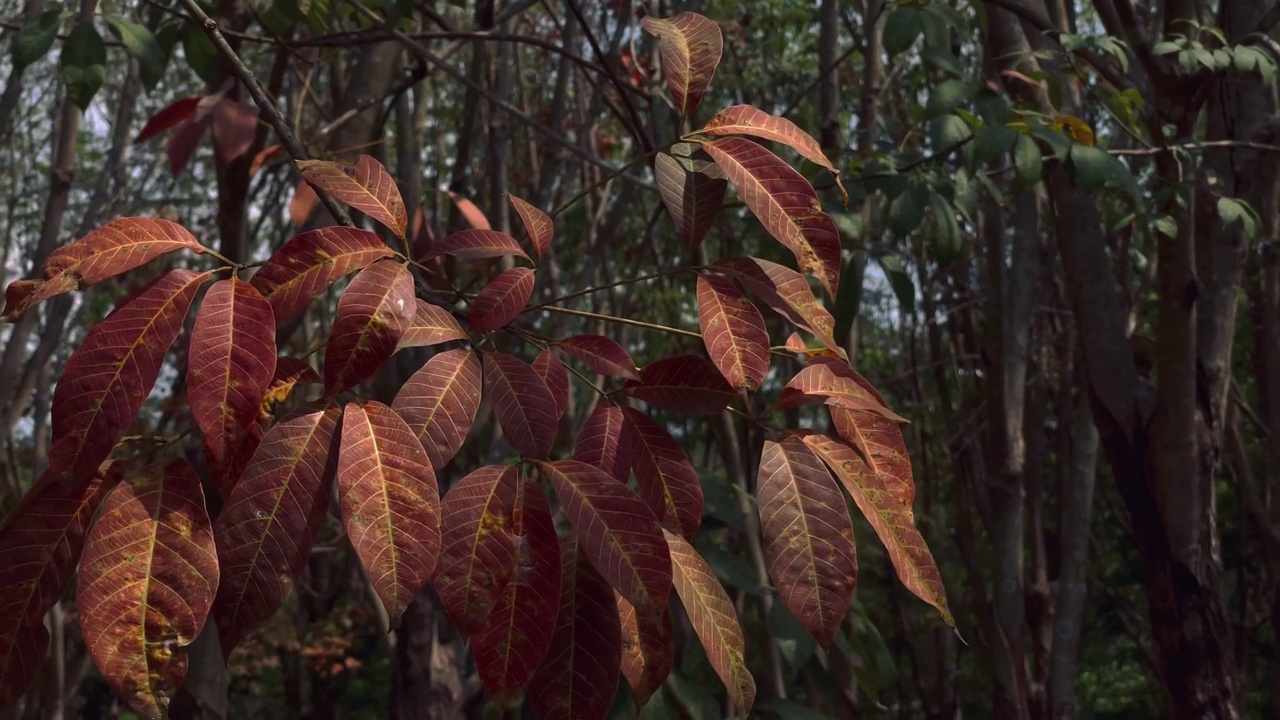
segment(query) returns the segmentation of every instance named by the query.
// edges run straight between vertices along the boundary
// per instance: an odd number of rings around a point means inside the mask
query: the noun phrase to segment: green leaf
[[[1014,146],[1014,161],[1018,179],[1025,183],[1034,183],[1039,181],[1041,177],[1043,166],[1042,154],[1034,138],[1025,134],[1019,134]]]
[[[969,84],[960,80],[951,79],[939,84],[933,91],[926,104],[923,117],[927,119],[951,112],[969,99],[972,89]]]
[[[183,52],[188,64],[198,77],[207,83],[211,83],[215,80],[217,61],[217,50],[205,32],[196,23],[190,23],[184,29],[182,35]]]
[[[883,32],[883,43],[886,51],[891,58],[909,49],[923,30],[919,11],[913,8],[899,8],[892,11],[887,17]]]
[[[805,627],[787,608],[783,602],[774,602],[766,623],[770,636],[777,644],[781,654],[794,674],[799,672],[813,656],[816,648],[816,643],[813,637]]]
[[[961,246],[961,235],[953,206],[939,194],[931,194],[928,203],[931,226],[933,230],[932,236],[934,253],[941,265],[947,265],[959,257]]]
[[[45,11],[35,18],[25,23],[15,36],[12,45],[14,72],[20,72],[33,63],[44,57],[52,47],[64,16],[62,11],[55,9]]]
[[[1230,226],[1236,222],[1240,223],[1247,237],[1251,239],[1256,238],[1259,227],[1259,217],[1252,207],[1244,201],[1232,198],[1223,197],[1218,199],[1217,204],[1218,213],[1225,225]]]
[[[75,26],[64,43],[61,58],[61,75],[69,98],[82,110],[86,109],[94,96],[101,87],[105,80],[106,47],[91,21]]]
[[[1124,190],[1137,200],[1139,193],[1136,181],[1125,164],[1099,148],[1074,143],[1070,150],[1066,166],[1084,189],[1093,190],[1099,189],[1108,184],[1112,184]]]
[[[1152,49],[1153,54],[1158,55],[1166,55],[1178,52],[1183,49],[1182,43],[1171,41],[1162,41],[1155,44]]]
[[[141,25],[117,16],[106,16],[106,20],[112,32],[121,42],[129,54],[137,60],[141,79],[145,88],[149,90],[153,89],[162,77],[168,60],[167,56],[150,30]]]
[[[906,237],[918,227],[923,219],[925,207],[928,202],[928,191],[920,182],[913,182],[890,203],[889,212],[890,227],[897,237]]]
[[[935,153],[936,152],[948,151],[958,146],[973,135],[969,126],[960,116],[953,114],[948,114],[931,119],[929,126],[929,133]]]
[[[1165,236],[1173,238],[1177,236],[1178,226],[1176,220],[1170,216],[1167,215],[1156,218],[1154,222],[1154,226],[1157,231]]]
[[[921,57],[928,63],[956,77],[963,77],[967,70],[949,47],[945,45],[938,46],[926,46],[921,51]]]
[[[885,274],[895,295],[904,311],[908,313],[914,312],[915,306],[915,288],[913,280],[899,256],[892,254],[884,254],[877,258],[882,270]]]
[[[976,132],[972,146],[973,167],[978,168],[1009,150],[1017,140],[1019,135],[1016,131],[1006,125],[1000,124],[989,124],[982,127]]]

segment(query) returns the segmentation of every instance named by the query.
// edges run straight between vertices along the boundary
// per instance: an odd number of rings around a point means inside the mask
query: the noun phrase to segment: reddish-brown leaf
[[[562,508],[580,537],[583,550],[597,570],[641,613],[655,616],[662,612],[671,589],[671,567],[669,553],[658,523],[645,503],[624,484],[598,468],[575,459],[538,464],[554,487]]]
[[[428,303],[420,298],[415,298],[415,314],[399,343],[400,348],[431,346],[449,341],[466,339],[467,335],[452,314],[442,307]]]
[[[661,198],[681,238],[695,248],[701,243],[713,225],[716,216],[723,204],[727,188],[727,181],[721,168],[709,159],[697,143],[675,143],[669,151],[659,151],[654,160],[655,181]]]
[[[514,538],[516,563],[510,578],[485,621],[470,637],[477,670],[489,694],[504,704],[520,692],[532,678],[549,649],[556,626],[560,602],[561,570],[559,542],[546,497],[536,482],[522,476],[518,481],[511,526]]]
[[[475,230],[491,230],[492,226],[487,217],[472,200],[451,190],[445,192],[456,205],[464,220]]]
[[[400,340],[412,322],[416,309],[412,274],[398,262],[388,260],[374,263],[359,272],[348,285],[338,303],[334,323],[326,347],[324,375],[326,393],[333,394],[352,387],[370,376],[394,354]]]
[[[834,318],[817,299],[803,275],[784,266],[755,257],[732,257],[717,261],[712,267],[740,281],[746,290],[794,325],[812,334],[839,357],[844,358],[846,354],[833,338]]]
[[[615,591],[615,600],[620,620],[622,639],[622,651],[621,670],[630,687],[637,707],[643,707],[658,688],[662,686],[674,666],[674,638],[669,614],[665,608],[656,616],[638,613],[626,599]]]
[[[494,277],[476,296],[473,301],[469,322],[470,329],[477,332],[485,332],[495,330],[505,326],[517,318],[525,307],[533,291],[535,280],[534,270],[523,267],[513,267]]]
[[[752,390],[760,386],[769,370],[769,339],[763,318],[753,304],[742,295],[730,280],[713,276],[699,276],[697,280],[697,296],[699,308],[699,322],[702,336],[710,357],[725,378],[734,388]]]
[[[252,106],[224,96],[213,108],[211,112],[213,144],[219,161],[225,165],[229,164],[240,158],[252,147],[257,131],[259,119],[258,110]]]
[[[688,355],[665,358],[642,368],[640,383],[628,382],[626,388],[627,394],[642,400],[656,408],[689,415],[709,415],[723,411],[736,396],[735,392],[715,367],[707,360],[697,356]]]
[[[705,146],[706,151],[719,164],[745,204],[771,234],[794,254],[801,269],[817,277],[831,298],[836,298],[841,266],[841,246],[838,231],[831,217],[824,213],[815,191],[802,175],[767,149],[754,142],[740,138],[722,138]]]
[[[413,433],[419,440],[430,459],[433,468],[441,469],[454,457],[465,441],[474,421],[481,399],[481,364],[473,352],[462,349],[454,349],[434,355],[402,386],[391,406],[406,422]]]
[[[367,155],[360,155],[354,167],[331,161],[308,160],[297,163],[303,177],[312,185],[328,192],[336,199],[363,213],[389,229],[398,237],[406,239],[408,222],[405,205],[394,180],[378,161]]]
[[[615,341],[605,336],[590,334],[572,336],[558,342],[557,346],[566,353],[582,361],[591,370],[606,376],[621,377],[639,381],[641,378],[633,360],[624,348]]]
[[[516,211],[527,233],[536,252],[539,257],[545,256],[550,250],[554,234],[554,223],[546,213],[519,197],[508,193],[508,198]]]
[[[440,501],[435,474],[425,451],[404,420],[388,406],[371,400],[364,407],[349,402],[344,409],[337,478],[341,513],[346,531],[388,616],[393,630],[406,608],[434,573],[440,550]]]
[[[625,417],[621,408],[608,402],[601,402],[580,428],[573,453],[573,458],[599,468],[620,482],[626,483],[631,473],[632,461],[630,455],[632,449],[625,436]]]
[[[452,233],[431,246],[426,256],[421,259],[425,262],[441,255],[450,255],[465,261],[481,260],[507,256],[515,256],[530,259],[517,240],[508,234],[486,229],[472,229]]]
[[[288,207],[288,214],[292,222],[299,227],[306,225],[319,205],[319,198],[313,187],[302,179],[295,188]]]
[[[91,329],[78,349],[69,357],[52,396],[52,448],[49,454],[49,471],[74,483],[89,478],[105,460],[133,420],[156,382],[166,352],[179,334],[197,289],[210,275],[182,269],[175,269],[144,287]]]
[[[703,494],[698,475],[678,442],[659,424],[646,414],[634,408],[623,408],[626,419],[625,436],[640,495],[663,526],[691,538],[699,527],[703,511]]]
[[[670,550],[673,569],[674,586],[694,630],[702,644],[711,665],[724,684],[731,702],[736,710],[743,716],[749,715],[756,695],[755,681],[746,666],[744,637],[734,606],[713,570],[689,542],[679,535],[669,531],[664,531]]]
[[[186,647],[198,636],[208,617],[219,582],[219,566],[213,533],[198,475],[185,460],[175,460],[150,466],[111,491],[86,541],[77,590],[78,614],[88,652],[106,680],[137,713],[146,718],[164,718],[169,703],[187,673]]]
[[[914,500],[915,490],[911,462],[907,452],[900,423],[878,410],[847,410],[829,404],[828,408],[838,437],[858,451],[870,470],[883,482],[886,489],[908,508]],[[814,358],[809,362],[825,364],[841,376],[849,378],[883,406],[883,398],[870,382],[854,371],[845,363],[823,358]]]
[[[854,373],[843,361],[832,359],[831,363],[821,362],[811,363],[794,376],[781,393],[779,403],[781,407],[795,407],[814,402],[824,402],[834,408],[870,412],[894,423],[906,423],[905,419],[885,407],[882,400],[857,382],[854,378]],[[838,365],[844,365],[843,370],[837,371]]]
[[[322,380],[319,375],[305,359],[279,355],[276,359],[276,368],[260,409],[260,417],[264,419],[269,418],[272,407],[288,399],[297,385],[321,384]]]
[[[822,435],[806,435],[804,440],[830,467],[873,528],[884,545],[899,577],[908,590],[936,608],[948,624],[954,625],[939,571],[923,537],[915,527],[912,507],[903,504],[885,484],[879,475],[869,471],[864,460],[849,445]]]
[[[142,129],[132,142],[136,144],[144,142],[170,129],[195,117],[198,106],[202,99],[201,95],[178,99],[157,112],[147,120]]]
[[[250,164],[249,172],[249,176],[252,177],[268,163],[284,154],[284,149],[282,145],[278,143],[264,148],[257,153]]]
[[[677,110],[683,117],[691,117],[702,99],[720,61],[723,49],[723,39],[718,25],[697,13],[685,12],[668,19],[662,19],[650,16],[642,19],[643,28],[657,38],[668,87]]]
[[[556,403],[545,383],[529,364],[506,353],[492,352],[484,356],[485,384],[494,413],[507,440],[522,456],[530,458],[546,458],[555,442],[557,424]]]
[[[535,371],[548,387],[556,404],[556,415],[557,421],[567,412],[569,401],[569,377],[568,372],[561,360],[551,349],[547,348],[539,353],[532,364]]]
[[[297,235],[280,247],[250,281],[272,305],[277,322],[283,322],[302,310],[331,283],[382,258],[392,257],[394,253],[377,234],[360,229],[341,227],[328,227]]]
[[[337,463],[339,407],[322,410],[307,409],[277,423],[267,433],[217,519],[215,529],[222,579],[213,605],[223,653],[227,658],[243,638],[278,610],[292,590],[294,580],[304,568],[314,542],[324,524]]]
[[[14,321],[31,307],[51,297],[85,287],[136,268],[163,254],[180,249],[204,253],[205,249],[188,231],[175,223],[157,218],[124,217],[113,220],[82,238],[53,251],[45,262],[42,279],[14,281],[7,289],[3,320]]]
[[[517,472],[515,467],[491,465],[478,469],[458,481],[446,494],[441,503],[441,548],[437,572],[433,584],[442,607],[455,625],[464,632],[471,633],[485,622],[504,591],[516,566],[516,543],[511,515],[516,501]]]
[[[198,148],[203,137],[212,122],[212,118],[207,115],[202,116],[197,112],[197,117],[181,125],[169,137],[166,142],[168,166],[172,176],[176,179],[187,166]],[[201,98],[201,105],[210,98]]]
[[[530,700],[540,720],[604,720],[616,696],[621,658],[621,626],[613,591],[581,552],[576,536],[561,539],[561,600],[556,629],[550,644],[551,648],[529,686]]]
[[[698,132],[710,135],[748,135],[785,144],[793,149],[806,159],[824,168],[833,175],[846,203],[849,197],[840,183],[838,170],[825,155],[817,141],[810,135],[786,118],[771,115],[750,105],[736,105],[720,111]]]
[[[848,611],[856,579],[856,551],[851,520],[837,485],[821,461],[799,437],[788,437],[779,442],[767,440],[762,451],[757,484],[758,505],[766,559],[770,575],[784,604],[823,647],[827,645]]]
[[[272,309],[253,286],[234,277],[213,284],[206,293],[191,332],[187,379],[188,385],[188,400],[194,420],[203,434],[209,457],[217,467],[225,464],[233,447],[241,441],[247,427],[255,423],[267,390],[273,379],[276,367],[275,321]]]
[[[121,478],[119,465],[105,464],[85,483],[71,485],[46,472],[6,516],[0,528],[0,555],[5,561],[0,567],[0,706],[5,706],[22,694],[38,674],[49,643],[49,635],[44,624],[44,615],[60,598],[74,574],[91,520],[107,494]]]

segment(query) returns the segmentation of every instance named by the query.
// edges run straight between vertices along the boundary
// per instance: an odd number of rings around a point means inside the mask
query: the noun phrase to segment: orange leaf
[[[521,220],[537,254],[541,257],[547,254],[550,250],[554,234],[554,223],[546,213],[524,200],[512,194],[508,194],[508,198]]]
[[[771,115],[750,105],[736,105],[720,111],[701,129],[696,132],[711,135],[747,135],[782,143],[797,151],[804,158],[824,168],[834,176],[846,204],[849,198],[839,179],[839,171],[825,155],[817,141],[810,135],[786,118]]]
[[[405,205],[394,180],[377,160],[367,155],[361,155],[354,167],[331,161],[305,160],[297,163],[304,178],[313,185],[328,192],[336,199],[364,213],[389,229],[398,237],[404,240],[407,236],[408,219]]]
[[[701,333],[710,357],[722,374],[734,388],[752,390],[760,386],[769,370],[769,340],[763,317],[751,302],[741,294],[731,281],[719,277],[699,275],[697,279],[697,298]]]

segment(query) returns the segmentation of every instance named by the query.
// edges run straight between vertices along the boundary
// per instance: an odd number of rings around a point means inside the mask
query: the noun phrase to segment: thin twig
[[[546,306],[539,309],[544,311],[599,320],[611,323],[628,325],[702,340],[702,334],[683,329],[614,316],[567,308],[552,306]]]

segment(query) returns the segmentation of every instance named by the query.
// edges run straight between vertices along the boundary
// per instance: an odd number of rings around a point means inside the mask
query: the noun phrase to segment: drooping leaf
[[[518,215],[530,239],[535,251],[539,257],[545,256],[550,250],[554,234],[554,225],[552,219],[544,212],[523,199],[512,194],[508,194],[508,198]]]
[[[73,483],[87,479],[95,472],[127,430],[156,382],[167,350],[179,334],[196,291],[209,275],[176,268],[147,285],[91,329],[78,349],[69,358],[53,392],[51,429],[53,446],[49,453],[49,470]]]
[[[280,608],[304,566],[327,516],[330,492],[337,466],[340,408],[332,406],[324,410],[306,409],[277,423],[269,430],[216,520],[215,534],[222,577],[213,605],[224,658],[229,656],[239,642]]]
[[[658,523],[644,502],[624,484],[598,468],[576,460],[538,463],[554,488],[562,508],[580,537],[583,551],[598,571],[642,614],[655,616],[663,612],[671,587],[670,557]]]
[[[133,141],[135,145],[144,142],[196,117],[198,107],[203,96],[192,96],[178,99],[160,110],[150,117]]]
[[[24,24],[12,39],[12,58],[14,72],[19,73],[32,64],[45,56],[53,46],[63,19],[63,10],[55,8],[46,10]]]
[[[757,484],[758,504],[767,566],[781,599],[821,645],[827,646],[848,611],[856,579],[857,568],[852,523],[837,484],[818,458],[799,437],[789,437],[778,442],[767,440],[762,451]]]
[[[746,290],[797,327],[810,333],[840,357],[845,357],[845,353],[834,339],[834,318],[816,298],[803,275],[784,266],[755,257],[732,257],[717,261],[712,267],[740,281]]]
[[[324,374],[326,392],[332,394],[352,387],[370,376],[393,355],[403,335],[412,322],[416,309],[413,279],[408,270],[398,262],[388,260],[374,263],[359,272],[348,285],[338,303],[334,323],[326,346]]]
[[[832,421],[839,438],[853,447],[867,464],[867,469],[875,474],[884,485],[887,491],[909,508],[914,500],[915,488],[910,459],[908,455],[900,423],[876,411],[854,410],[828,406]],[[884,400],[870,383],[846,366],[836,366],[839,372],[846,374],[877,400]]]
[[[834,177],[847,205],[848,196],[839,180],[839,171],[825,155],[817,141],[787,118],[771,115],[750,105],[736,105],[720,111],[698,132],[714,136],[733,135],[747,135],[786,144],[807,160],[824,168]]]
[[[884,544],[900,580],[913,593],[939,610],[944,621],[954,626],[939,571],[924,539],[914,525],[914,517],[910,506],[902,504],[886,486],[878,475],[868,471],[866,464],[853,447],[823,435],[806,435],[803,441],[822,458],[835,474]]]
[[[250,281],[272,305],[277,323],[283,322],[302,310],[331,283],[380,259],[392,257],[394,253],[376,233],[353,228],[334,226],[311,231],[297,235],[278,249]]]
[[[434,355],[402,386],[391,406],[406,422],[413,433],[420,441],[429,457],[433,468],[442,468],[454,457],[465,441],[474,421],[481,399],[481,363],[473,352],[462,349],[454,349]]]
[[[60,59],[60,71],[67,96],[82,111],[86,109],[105,81],[106,46],[91,20],[77,24],[73,27],[63,44]]]
[[[152,90],[162,77],[169,58],[153,34],[147,27],[118,16],[108,15],[104,18],[112,32],[119,40],[129,54],[138,62],[139,74],[145,89]]]
[[[218,52],[208,35],[198,23],[190,22],[184,26],[181,39],[183,51],[187,64],[200,79],[207,83],[214,83],[216,79]]]
[[[486,231],[491,230],[492,226],[487,217],[472,200],[453,191],[449,190],[444,193],[455,203],[463,218],[472,229]]]
[[[209,614],[219,582],[219,566],[214,537],[198,475],[185,459],[150,466],[111,491],[86,541],[77,591],[78,612],[87,650],[104,677],[141,717],[161,719],[187,672],[186,647],[198,636]]]
[[[657,38],[668,87],[677,110],[684,117],[691,117],[702,99],[720,61],[723,50],[723,39],[718,25],[698,13],[685,12],[667,19],[649,16],[642,19],[643,28]]]
[[[618,481],[626,483],[630,477],[632,465],[631,452],[632,448],[625,438],[625,416],[621,408],[608,402],[601,402],[583,424],[579,431],[572,458],[599,468]]]
[[[710,160],[697,143],[676,143],[667,151],[660,151],[654,158],[654,175],[659,194],[681,237],[694,249],[701,243],[713,225],[716,215],[723,205],[728,183],[721,168]]]
[[[431,245],[426,256],[420,259],[424,262],[442,255],[450,255],[464,261],[474,261],[509,256],[515,256],[530,259],[517,240],[508,234],[486,229],[471,229],[453,233]]]
[[[783,407],[794,407],[813,402],[823,402],[834,407],[852,410],[869,411],[895,423],[906,423],[905,419],[885,407],[882,400],[854,380],[852,370],[846,367],[838,372],[833,368],[843,364],[842,360],[830,363],[818,362],[810,364],[794,376],[784,389],[778,404]]]
[[[681,535],[664,530],[670,551],[673,569],[674,587],[713,668],[724,684],[734,708],[745,716],[750,713],[756,694],[755,681],[746,667],[744,637],[735,609],[714,571],[694,548]]]
[[[185,229],[176,223],[156,218],[126,217],[113,220],[77,241],[60,247],[52,252],[44,264],[42,279],[14,281],[6,290],[6,302],[3,319],[9,321],[16,320],[30,307],[54,296],[88,286],[134,269],[165,253],[185,248],[202,254],[206,249]]]
[[[220,467],[225,465],[235,445],[242,441],[248,427],[255,423],[276,369],[276,347],[275,322],[272,309],[253,286],[234,277],[213,284],[207,292],[192,328],[187,372],[188,400],[194,420],[204,436],[205,447],[213,465]],[[229,488],[221,486],[225,495]]]
[[[557,420],[564,415],[568,408],[569,400],[569,377],[568,372],[561,360],[550,347],[539,353],[532,364],[535,371],[544,381],[551,393],[556,405],[556,414]]]
[[[201,120],[197,113],[197,119],[183,124],[173,133],[169,137],[166,143],[168,165],[171,175],[175,178],[179,177],[191,160],[212,120],[208,115]]]
[[[656,408],[689,415],[708,415],[722,412],[736,396],[732,388],[710,362],[698,356],[687,355],[665,358],[642,368],[640,382],[628,382],[626,390],[628,395],[643,400]]]
[[[521,477],[518,481],[511,525],[515,548],[516,563],[510,578],[485,621],[470,637],[478,673],[489,693],[503,703],[517,694],[531,680],[549,649],[555,631],[560,603],[561,569],[559,542],[545,494],[531,478]]]
[[[532,269],[523,267],[513,267],[497,275],[478,293],[473,301],[469,324],[471,330],[478,332],[486,332],[504,327],[517,318],[525,307],[533,291],[535,282],[535,274]]]
[[[344,409],[337,475],[340,508],[346,531],[388,616],[392,630],[398,625],[401,615],[435,571],[440,549],[440,500],[436,478],[428,456],[404,420],[389,407],[372,400],[362,407],[357,403],[348,403]]]
[[[522,456],[530,458],[544,458],[548,456],[555,441],[557,425],[556,403],[545,383],[529,364],[506,353],[492,352],[484,355],[484,369],[485,385],[498,423],[506,439]]]
[[[639,381],[641,376],[629,354],[620,344],[608,337],[591,334],[584,334],[569,337],[559,341],[556,345],[566,353],[582,361],[591,370],[606,376],[621,377]]]
[[[621,625],[612,589],[580,551],[577,537],[571,536],[561,539],[561,599],[556,629],[550,644],[551,649],[529,685],[530,700],[540,720],[603,720],[607,715],[617,692],[621,654]]]
[[[455,340],[463,340],[467,338],[467,334],[448,310],[439,306],[428,303],[420,298],[415,298],[415,314],[410,325],[402,336],[398,347],[401,349],[411,347],[425,347]]]
[[[441,504],[441,548],[437,572],[433,584],[442,607],[455,625],[464,632],[471,633],[485,622],[504,591],[516,567],[516,542],[511,519],[516,500],[516,467],[491,465],[480,468],[461,479],[446,493]]]
[[[408,218],[403,200],[393,178],[377,160],[367,155],[360,155],[354,167],[333,161],[307,160],[296,163],[303,177],[312,185],[326,191],[336,199],[363,213],[389,229],[398,237],[403,239],[407,237]]]
[[[769,339],[763,318],[753,304],[743,296],[731,281],[720,277],[699,275],[697,279],[697,294],[700,330],[710,357],[730,385],[737,389],[754,390],[760,386],[769,370]]]
[[[838,230],[830,216],[823,212],[816,193],[805,178],[771,152],[757,143],[741,138],[721,138],[705,146],[705,150],[725,172],[728,179],[744,202],[770,234],[794,254],[801,269],[817,277],[831,298],[836,297],[841,266],[841,248]]]
[[[87,482],[73,485],[63,482],[47,471],[6,516],[0,528],[0,552],[5,559],[0,568],[0,706],[5,706],[22,694],[39,673],[49,642],[49,634],[44,624],[44,615],[60,598],[75,572],[90,523],[102,501],[122,476],[119,464],[105,464]]]
[[[625,439],[640,495],[661,524],[667,529],[679,532],[688,538],[692,538],[700,524],[703,512],[703,494],[698,475],[679,443],[658,423],[646,414],[633,408],[623,408],[626,419]]]
[[[615,600],[620,622],[622,637],[622,653],[621,670],[629,685],[637,707],[643,707],[671,673],[674,662],[674,639],[669,612],[664,608],[658,616],[638,612],[623,596],[615,591]]]

